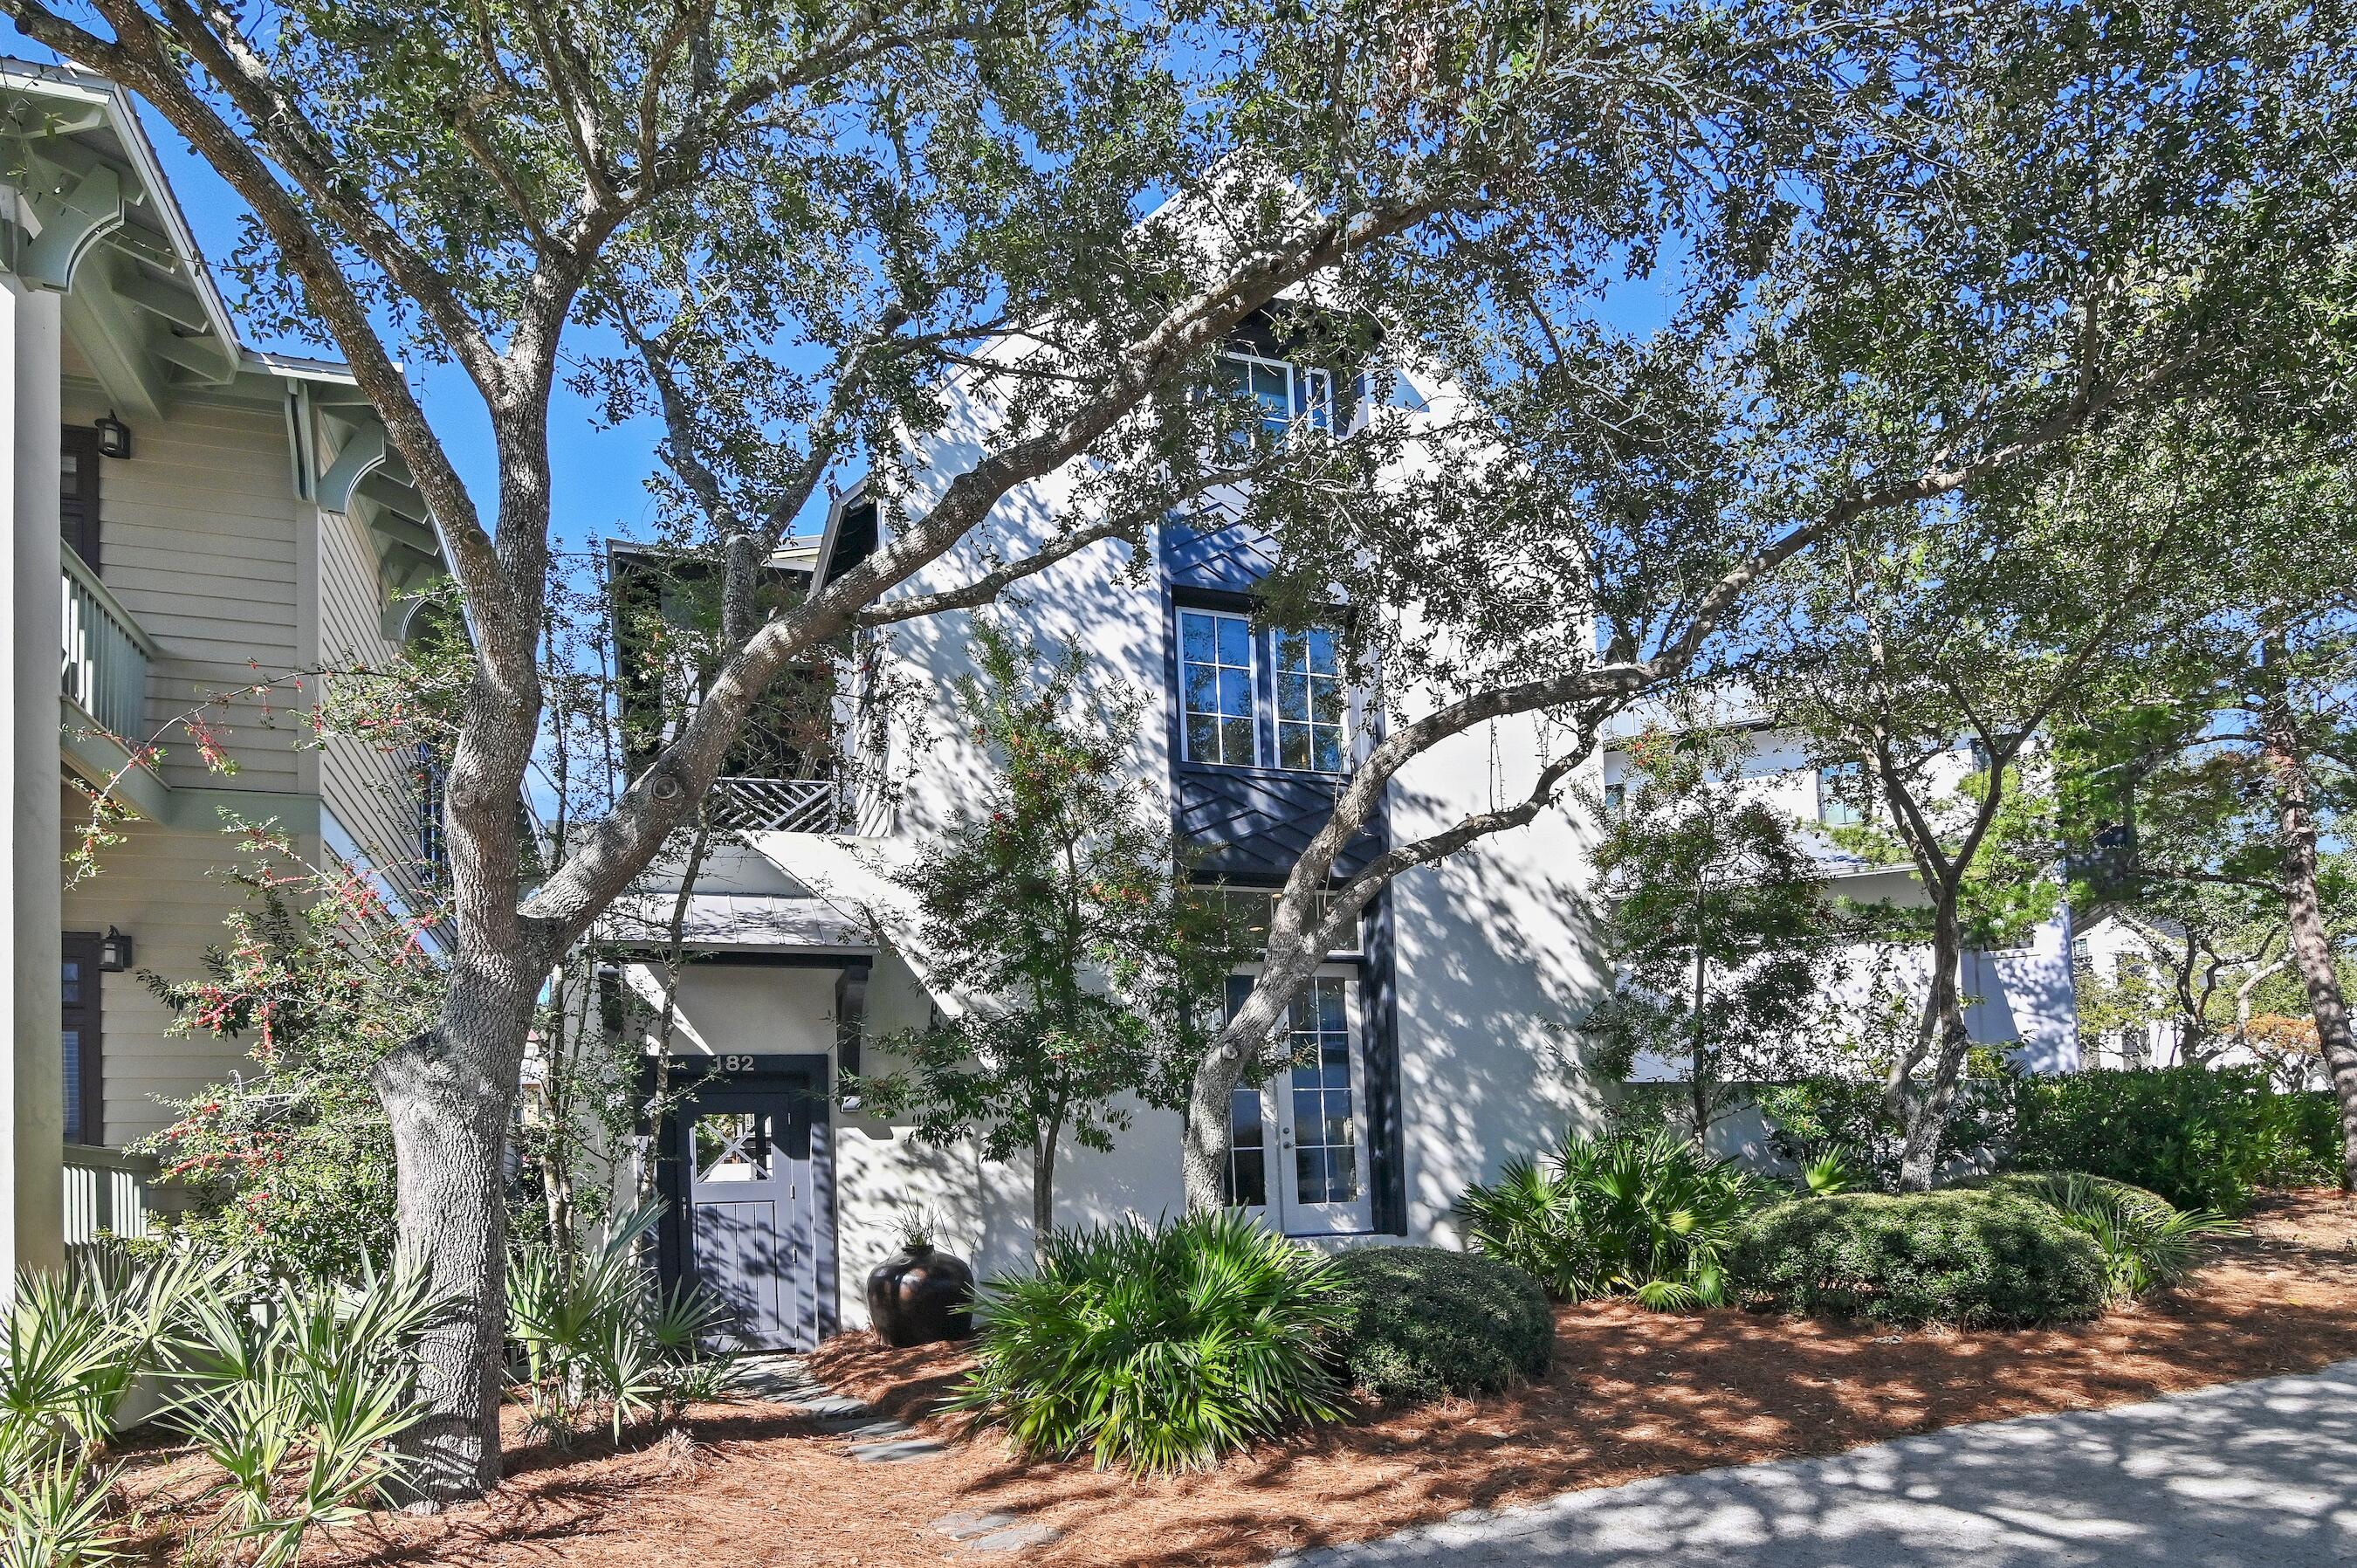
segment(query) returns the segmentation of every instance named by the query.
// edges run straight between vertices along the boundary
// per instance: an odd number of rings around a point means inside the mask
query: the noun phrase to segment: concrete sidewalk
[[[1468,1514],[1391,1538],[1286,1558],[1286,1568],[1378,1568],[1445,1563],[1456,1568],[2308,1568],[2357,1564],[2357,1360],[2314,1374],[2222,1386],[2137,1405],[1964,1426],[1820,1459],[1771,1462],[1568,1494],[1526,1508]]]

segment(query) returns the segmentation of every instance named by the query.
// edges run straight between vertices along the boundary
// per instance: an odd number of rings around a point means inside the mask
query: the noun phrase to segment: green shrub
[[[1887,1191],[1896,1188],[1905,1127],[1886,1101],[1884,1084],[1878,1076],[1823,1074],[1755,1087],[1751,1094],[1768,1127],[1768,1142],[1780,1155],[1805,1170],[1830,1155],[1839,1154],[1853,1184]],[[1934,1157],[1941,1167],[2011,1144],[2013,1074],[1968,1075],[1959,1085],[1953,1115],[1942,1132]]]
[[[2342,1163],[2342,1138],[2338,1101],[2330,1090],[2304,1090],[2278,1093],[2276,1102],[2278,1115],[2276,1159],[2260,1169],[2257,1180],[2265,1187],[2291,1187],[2311,1185],[2339,1185]]]
[[[1334,1262],[1343,1316],[1338,1352],[1346,1382],[1388,1405],[1414,1404],[1454,1395],[1470,1396],[1500,1392],[1515,1378],[1541,1376],[1551,1356],[1554,1326],[1551,1308],[1538,1280],[1518,1268],[1492,1258],[1443,1249],[1380,1247],[1344,1252]]]
[[[1750,1217],[1733,1256],[1733,1269],[1746,1294],[1792,1312],[1861,1317],[1896,1325],[1942,1323],[1968,1327],[2029,1325],[2088,1317],[2100,1313],[2109,1295],[2105,1262],[2099,1247],[2048,1205],[2013,1193],[1958,1188],[1926,1194],[1850,1193],[1782,1202]]]
[[[1569,1136],[1548,1167],[1520,1157],[1507,1164],[1497,1183],[1471,1187],[1456,1204],[1477,1250],[1534,1274],[1552,1295],[1570,1301],[1604,1294],[1631,1294],[1649,1306],[1666,1309],[1720,1305],[1727,1298],[1724,1258],[1746,1214],[1760,1200],[1760,1186],[1731,1163],[1705,1156],[1690,1141],[1666,1129],[1646,1133],[1617,1133],[1598,1141]]]
[[[2017,1084],[2013,1166],[2029,1171],[2093,1173],[2148,1189],[2181,1208],[2212,1208],[2229,1215],[2244,1213],[2262,1184],[2314,1179],[2318,1168],[2307,1096],[2280,1094],[2262,1069],[2184,1067],[2159,1069],[2095,1070],[2023,1079]],[[2338,1167],[2327,1144],[2323,1175]]]
[[[1340,1413],[1329,1359],[1344,1314],[1332,1263],[1230,1211],[1190,1216],[1157,1229],[1136,1223],[1054,1236],[1037,1271],[993,1282],[983,1288],[975,1313],[979,1364],[952,1402],[983,1425],[1003,1425],[1018,1452],[1062,1458],[1088,1453],[1096,1466],[1154,1472],[1205,1467],[1294,1422],[1335,1419]]]
[[[2196,1262],[2198,1240],[2205,1235],[2237,1232],[2240,1227],[2216,1210],[2180,1210],[2155,1193],[2109,1178],[2075,1173],[2005,1175],[1982,1183],[1988,1190],[2029,1197],[2053,1207],[2069,1224],[2093,1240],[2103,1251],[2113,1296],[2122,1299],[2141,1295],[2155,1288],[2177,1284],[2190,1275]]]

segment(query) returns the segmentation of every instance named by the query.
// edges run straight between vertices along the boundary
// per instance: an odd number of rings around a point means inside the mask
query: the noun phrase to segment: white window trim
[[[1261,766],[1261,725],[1260,638],[1254,630],[1249,617],[1233,612],[1182,605],[1177,607],[1172,628],[1178,640],[1177,663],[1178,681],[1179,747],[1182,760],[1200,766],[1256,768]],[[1252,757],[1248,761],[1237,762],[1194,756],[1188,730],[1187,674],[1189,663],[1186,651],[1185,622],[1188,616],[1199,616],[1216,620],[1233,620],[1244,625],[1248,660],[1248,717],[1252,740]],[[1213,669],[1232,669],[1216,661],[1217,641],[1215,634]]]
[[[1322,385],[1321,409],[1325,418],[1323,432],[1330,435],[1339,434],[1335,424],[1332,372],[1321,367],[1299,365],[1292,361],[1269,359],[1236,349],[1223,349],[1220,358],[1243,364],[1283,371],[1285,376],[1288,430],[1297,428],[1320,428],[1311,416],[1307,386]],[[1267,423],[1265,413],[1261,418],[1264,424]]]
[[[1284,771],[1332,779],[1348,778],[1356,768],[1358,743],[1359,692],[1344,661],[1340,657],[1340,629],[1319,622],[1289,633],[1274,628],[1268,632],[1272,675],[1271,733],[1275,750],[1274,766]],[[1334,678],[1342,694],[1341,709],[1332,726],[1322,726],[1316,718],[1313,702],[1310,718],[1297,721],[1285,719],[1275,684],[1292,671],[1280,660],[1279,638],[1288,635],[1302,638],[1305,652],[1301,673],[1306,683],[1318,678],[1308,668],[1306,649],[1308,631],[1322,628],[1337,637],[1337,667]],[[1284,763],[1283,733],[1288,722],[1311,730],[1313,757],[1316,728],[1335,726],[1340,732],[1338,768],[1325,769],[1312,766],[1294,768]]]

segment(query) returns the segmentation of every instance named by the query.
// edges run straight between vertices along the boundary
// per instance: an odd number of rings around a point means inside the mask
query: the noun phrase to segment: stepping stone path
[[[845,1450],[853,1459],[869,1463],[903,1463],[934,1457],[947,1451],[944,1443],[920,1435],[909,1423],[880,1416],[866,1402],[831,1391],[810,1375],[806,1362],[798,1357],[766,1355],[747,1358],[739,1365],[739,1386],[743,1391],[810,1416],[821,1432],[856,1440]]]
[[[931,1522],[931,1529],[963,1543],[968,1552],[997,1554],[1010,1553],[1055,1541],[1062,1533],[1059,1529],[1038,1521],[1025,1522],[1019,1516],[1003,1513],[972,1514],[956,1512]]]
[[[892,1464],[919,1462],[945,1454],[947,1444],[921,1434],[909,1423],[879,1415],[866,1402],[831,1391],[812,1376],[802,1358],[784,1355],[754,1355],[739,1361],[737,1385],[741,1391],[812,1417],[819,1431],[848,1440],[845,1453],[858,1462]],[[1006,1513],[952,1513],[934,1521],[930,1528],[963,1544],[964,1551],[993,1555],[1011,1554],[1055,1541],[1062,1532],[1055,1527]]]

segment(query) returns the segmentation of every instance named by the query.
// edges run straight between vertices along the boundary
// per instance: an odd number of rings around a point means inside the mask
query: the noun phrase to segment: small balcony
[[[148,1216],[164,1206],[152,1201],[150,1187],[157,1176],[158,1163],[153,1156],[93,1146],[69,1144],[63,1153],[64,1240],[70,1248],[86,1247],[110,1237],[133,1240],[148,1235]]]
[[[151,661],[161,657],[158,648],[96,575],[70,547],[61,549],[62,635],[62,695],[98,730],[134,753],[145,741],[147,673]]]
[[[847,831],[848,815],[844,789],[836,780],[823,779],[785,779],[732,776],[715,779],[709,797],[714,825],[729,831],[750,832],[834,833]]]

